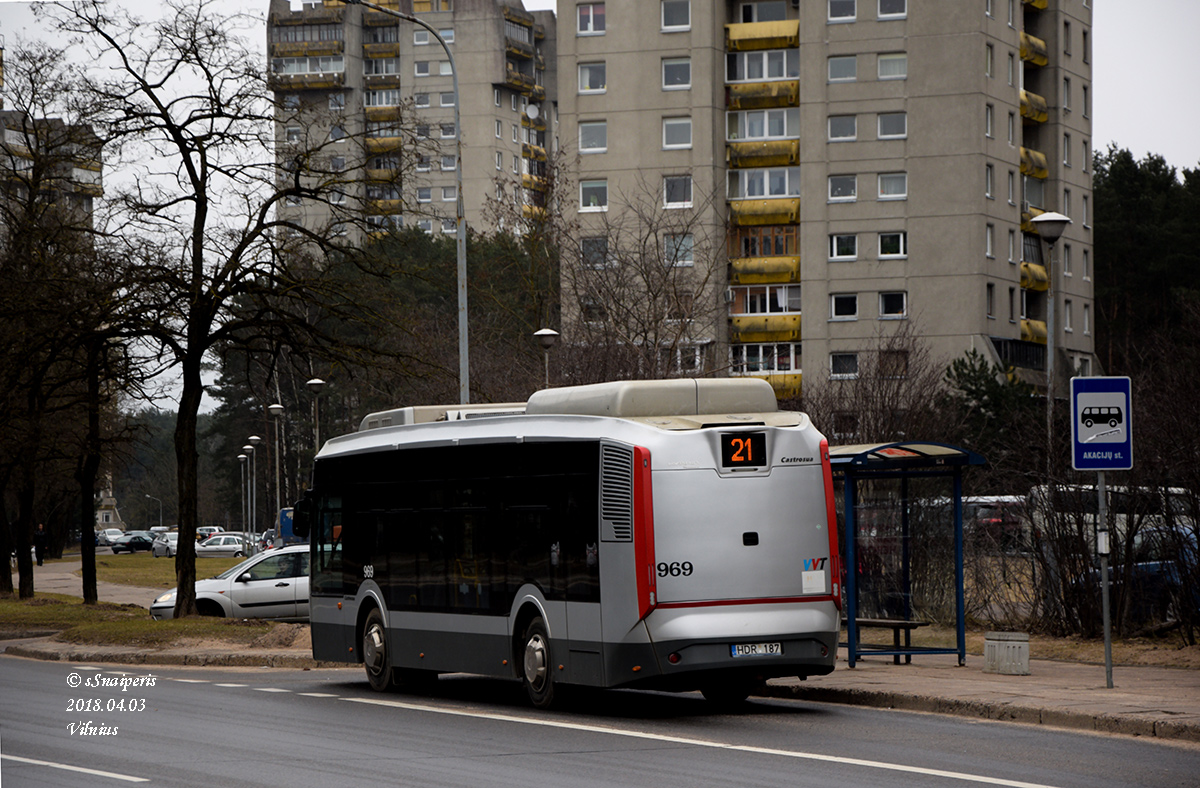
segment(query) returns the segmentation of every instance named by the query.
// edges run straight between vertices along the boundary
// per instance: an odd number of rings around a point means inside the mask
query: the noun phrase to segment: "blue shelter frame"
[[[842,478],[845,509],[845,541],[847,612],[848,664],[852,669],[861,653],[893,656],[897,662],[902,655],[909,661],[913,654],[957,654],[959,666],[966,664],[962,502],[962,473],[964,468],[987,463],[983,456],[965,449],[941,443],[898,442],[882,444],[830,447],[830,456],[833,473]],[[944,648],[911,646],[906,634],[904,646],[899,645],[899,632],[911,618],[908,538],[909,526],[907,505],[902,510],[903,556],[904,618],[893,623],[896,635],[894,648],[860,645],[858,611],[859,563],[856,556],[858,527],[855,513],[858,497],[858,484],[864,480],[900,479],[902,500],[908,501],[908,480],[917,477],[949,477],[953,484],[954,555],[957,643],[956,648]]]

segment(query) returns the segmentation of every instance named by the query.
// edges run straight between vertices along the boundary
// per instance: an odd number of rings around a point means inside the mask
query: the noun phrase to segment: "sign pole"
[[[1109,577],[1109,536],[1106,501],[1106,483],[1104,471],[1097,471],[1098,508],[1097,550],[1100,558],[1100,578],[1102,594],[1102,607],[1106,676],[1106,685],[1109,689],[1113,688],[1111,622]]]

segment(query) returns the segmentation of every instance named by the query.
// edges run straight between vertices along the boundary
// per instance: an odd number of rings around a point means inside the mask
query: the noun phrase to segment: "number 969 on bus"
[[[689,576],[693,574],[694,566],[691,561],[685,561],[681,562],[662,562],[658,563],[656,568],[658,577],[669,577]]]

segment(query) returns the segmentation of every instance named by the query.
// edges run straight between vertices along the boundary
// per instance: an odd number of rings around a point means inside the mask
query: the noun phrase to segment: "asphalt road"
[[[0,780],[6,788],[109,785],[326,787],[331,785],[448,786],[581,788],[595,786],[680,787],[712,786],[801,787],[1008,785],[1095,788],[1138,786],[1193,786],[1200,771],[1200,747],[928,715],[788,701],[755,701],[736,714],[721,714],[699,696],[633,692],[578,692],[559,711],[539,713],[525,706],[519,684],[465,677],[443,678],[429,695],[372,693],[359,670],[253,670],[174,668],[134,669],[39,662],[0,656]],[[122,689],[121,679],[141,680]]]

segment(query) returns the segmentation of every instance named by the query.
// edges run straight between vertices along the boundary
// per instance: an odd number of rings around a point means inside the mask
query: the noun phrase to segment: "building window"
[[[430,106],[430,97],[428,93],[418,93],[413,95],[414,107],[421,108],[426,108]],[[373,98],[373,94],[383,93],[387,91],[367,91],[364,101],[364,106],[386,106],[386,104],[377,104],[369,102],[377,100]],[[391,91],[397,93],[400,91]]]
[[[828,82],[848,82],[855,81],[857,74],[856,67],[857,59],[855,55],[848,56],[833,56],[828,59]]]
[[[907,232],[889,232],[879,234],[879,257],[883,259],[907,257]]]
[[[907,57],[906,53],[895,53],[893,54],[886,54],[878,56],[878,79],[885,80],[906,79],[907,75]]]
[[[907,137],[907,117],[906,112],[896,112],[894,113],[880,113],[878,116],[878,135],[879,139],[898,139]]]
[[[304,136],[303,129],[298,126],[287,126],[285,133],[285,138],[287,143],[296,143],[301,141]]]
[[[330,141],[337,141],[343,139],[348,135],[343,126],[335,125],[330,128],[329,137]]]
[[[853,175],[835,175],[828,178],[828,200],[832,202],[856,201],[857,176]]]
[[[878,0],[878,6],[877,19],[882,20],[901,19],[906,17],[907,13],[907,0]]]
[[[831,353],[830,358],[830,375],[832,379],[853,379],[858,377],[859,369],[857,353]]]
[[[1008,234],[1008,262],[1015,264],[1017,261],[1017,252],[1016,231],[1012,229],[1009,229]]]
[[[901,319],[907,317],[907,294],[903,291],[896,292],[881,292],[879,295],[879,314],[881,319]]]
[[[445,172],[451,172],[456,170],[456,158],[452,155],[445,155],[441,157],[441,170]]]
[[[907,350],[887,350],[879,352],[879,363],[878,370],[881,378],[890,379],[902,379],[907,377],[908,370],[909,354]]]
[[[1007,127],[1007,140],[1010,146],[1015,144],[1015,113],[1010,111],[1008,114]]]
[[[1090,252],[1086,249],[1082,251],[1082,278],[1085,280],[1091,280],[1090,265]]]
[[[440,107],[453,107],[455,104],[455,94],[452,92],[444,92],[440,93]]]
[[[690,57],[682,58],[665,58],[662,62],[662,86],[664,90],[677,90],[691,88],[691,68]]]
[[[691,267],[694,263],[694,236],[689,233],[664,235],[664,261],[666,265],[677,267]]]
[[[608,255],[608,242],[606,237],[590,237],[581,239],[581,261],[583,266],[590,269],[602,269],[608,266],[610,262]]]
[[[577,6],[577,34],[582,35],[601,35],[605,33],[605,3],[585,3]]]
[[[690,0],[661,0],[661,13],[662,31],[667,32],[676,32],[690,29]]]
[[[1089,197],[1085,194],[1082,198],[1081,217],[1081,222],[1084,227],[1089,227]]]
[[[664,118],[663,123],[663,149],[681,149],[692,148],[692,122],[690,118]]]
[[[1063,135],[1063,163],[1065,167],[1071,167],[1071,151],[1072,143],[1071,136],[1068,132]]]
[[[878,200],[898,200],[907,198],[907,173],[887,173],[878,175]]]
[[[828,16],[827,18],[829,22],[853,22],[856,18],[856,0],[828,0]]]
[[[730,315],[781,314],[800,314],[802,305],[801,298],[802,290],[799,284],[793,285],[774,285],[739,287],[731,287]]]
[[[431,39],[429,31],[422,28],[413,30],[413,41],[414,45],[428,45]]]
[[[457,200],[457,196],[456,186],[443,186],[441,189],[441,198],[443,202],[451,202]]]
[[[1011,323],[1016,323],[1016,287],[1009,287],[1008,292],[1008,321]]]
[[[520,135],[519,126],[516,124],[511,124],[511,136],[512,142],[516,142],[520,141]]]
[[[1089,32],[1086,30],[1082,30],[1081,55],[1083,62],[1088,63],[1090,62]]]
[[[988,103],[985,107],[985,137],[992,138],[994,134],[993,130],[994,122],[994,106]]]
[[[1073,332],[1073,301],[1067,298],[1064,302],[1064,323],[1063,328],[1064,332]]]
[[[417,191],[417,199],[419,203],[427,203],[432,201],[432,187],[419,187]]]
[[[452,123],[445,124],[440,124],[440,134],[442,139],[453,139],[456,135],[456,126]]]
[[[727,171],[727,195],[729,199],[743,199],[797,197],[800,193],[800,167],[795,167],[769,168],[732,170]]]
[[[1015,171],[1009,170],[1007,174],[1007,185],[1008,203],[1011,205],[1015,205],[1016,193],[1016,176]]]
[[[345,110],[345,94],[341,92],[331,93],[328,98],[328,104],[330,111],[339,112]]]
[[[1089,143],[1086,139],[1082,141],[1082,157],[1081,168],[1084,173],[1089,172],[1090,156],[1090,148]]]
[[[994,76],[994,46],[991,44],[987,44],[985,48],[985,75],[990,78]]]
[[[418,155],[415,166],[417,172],[429,172],[431,169],[431,158],[427,155]]]
[[[499,120],[495,120],[495,137],[498,139],[502,138],[503,134],[503,123]]]
[[[1072,264],[1071,245],[1069,244],[1063,244],[1062,267],[1064,276],[1073,276]]]
[[[600,93],[606,91],[606,65],[603,61],[598,63],[588,63],[580,64],[578,68],[579,82],[579,93]]]
[[[414,64],[414,72],[416,77],[426,77],[430,75],[430,61],[416,61]]]
[[[580,122],[579,127],[579,149],[581,153],[602,153],[607,151],[607,126],[606,121],[597,121],[595,122]]]
[[[607,210],[608,203],[607,180],[580,181],[580,212],[603,211]]]
[[[1071,108],[1071,80],[1068,76],[1063,78],[1062,99],[1062,108],[1064,112],[1069,112]]]
[[[1071,33],[1072,29],[1069,21],[1063,21],[1063,51],[1065,55],[1071,55]]]
[[[663,180],[664,208],[684,208],[692,206],[692,179],[690,175],[682,176],[665,176]]]
[[[1071,199],[1072,195],[1070,189],[1064,189],[1063,192],[1062,212],[1069,217],[1071,214]]]
[[[1007,81],[1009,86],[1014,86],[1016,81],[1016,58],[1014,53],[1010,52],[1007,56]]]
[[[985,234],[985,250],[986,256],[990,258],[994,257],[994,242],[995,229],[994,225],[990,223],[986,225]]]
[[[829,141],[834,142],[855,141],[856,137],[856,115],[836,115],[828,117],[828,137]]]
[[[829,260],[853,260],[857,258],[857,234],[834,234],[829,237],[830,242],[829,255]]]
[[[1088,304],[1084,304],[1082,308],[1083,332],[1086,336],[1091,334],[1090,324],[1091,322],[1090,315],[1090,307]]]
[[[989,199],[994,199],[994,165],[989,163],[985,165],[985,196]]]
[[[797,78],[799,74],[799,57],[797,48],[785,50],[761,50],[727,53],[726,58],[726,81],[730,83],[747,82],[756,82]]]
[[[831,320],[837,321],[852,320],[856,320],[858,315],[858,297],[856,293],[831,294]]]
[[[780,108],[774,109],[727,112],[727,140],[732,141],[786,139],[799,139],[799,108]]]
[[[503,152],[495,152],[495,167],[498,171],[503,169]]]
[[[731,375],[759,374],[773,372],[788,372],[800,369],[801,349],[798,344],[781,343],[779,344],[744,344],[732,345],[730,349],[731,365]]]
[[[986,310],[986,316],[990,319],[994,319],[995,315],[994,310],[994,283],[986,283],[986,298],[985,302]]]

